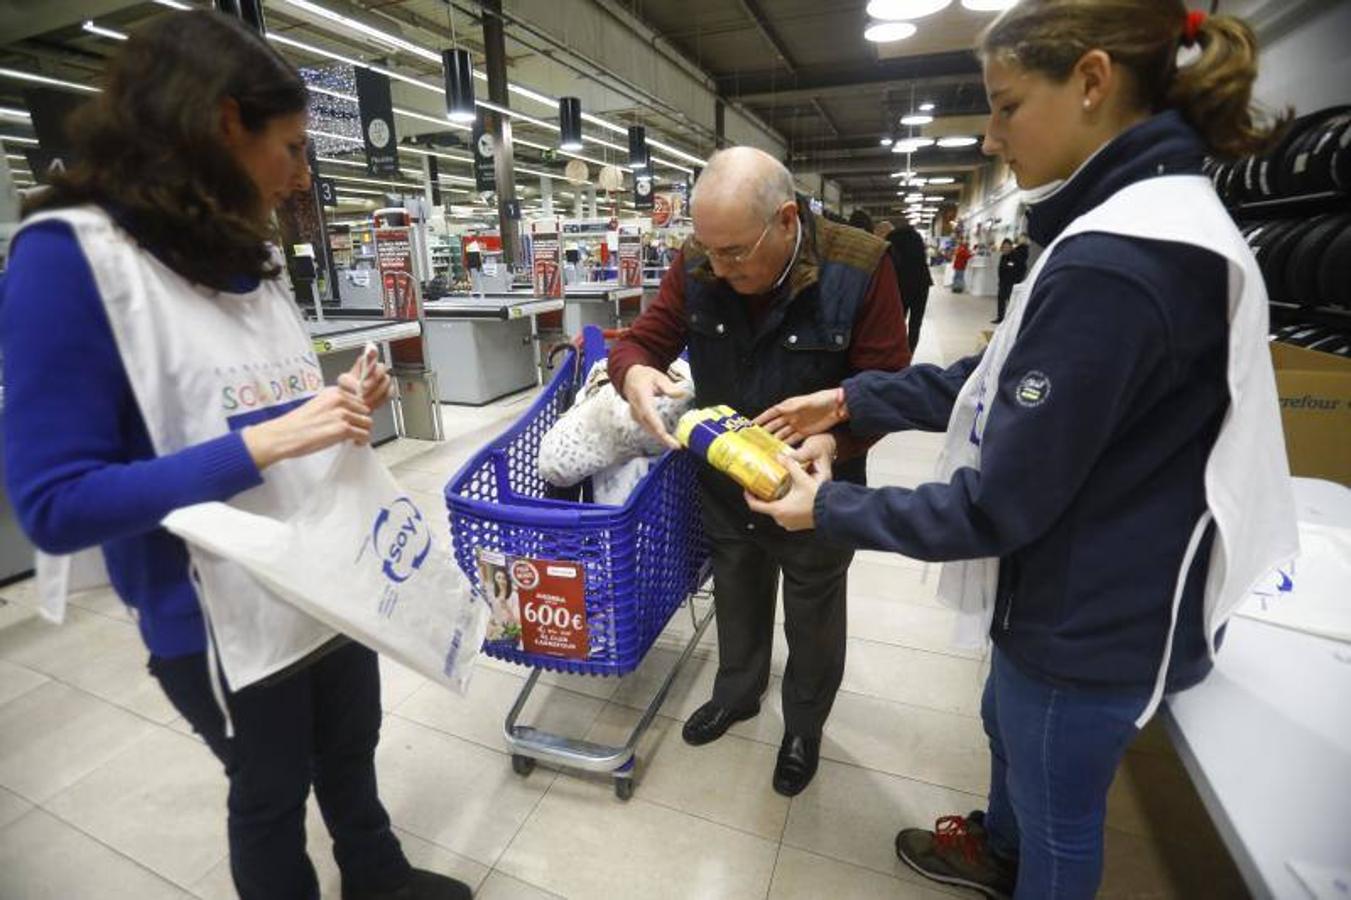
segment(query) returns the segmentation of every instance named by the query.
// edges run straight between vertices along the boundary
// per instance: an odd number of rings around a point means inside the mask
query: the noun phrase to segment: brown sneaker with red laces
[[[1011,900],[1016,883],[1017,860],[1006,860],[993,853],[988,845],[983,812],[976,811],[963,818],[955,815],[938,818],[933,831],[922,829],[903,829],[896,835],[895,846],[898,857],[918,873],[932,880],[973,889],[995,900]]]

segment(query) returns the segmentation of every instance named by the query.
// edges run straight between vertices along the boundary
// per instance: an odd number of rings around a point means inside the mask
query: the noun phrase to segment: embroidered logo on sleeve
[[[1052,385],[1049,377],[1042,372],[1034,370],[1027,373],[1018,384],[1015,393],[1015,398],[1019,405],[1028,408],[1034,408],[1043,404],[1048,398],[1051,392]]]

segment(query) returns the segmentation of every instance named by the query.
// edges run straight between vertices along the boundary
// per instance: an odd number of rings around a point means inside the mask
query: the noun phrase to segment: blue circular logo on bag
[[[412,501],[405,497],[400,497],[387,507],[382,509],[375,519],[372,536],[373,544],[382,561],[382,571],[391,582],[400,583],[409,579],[427,558],[431,547],[431,535],[427,524],[420,511]]]

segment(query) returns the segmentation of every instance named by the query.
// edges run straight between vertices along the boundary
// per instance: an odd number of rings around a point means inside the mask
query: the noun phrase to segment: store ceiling
[[[822,3],[817,0],[562,0],[569,3],[591,3],[634,16],[714,78],[720,97],[752,112],[783,136],[793,170],[818,173],[841,184],[843,203],[895,204],[897,183],[889,174],[905,168],[905,159],[878,144],[885,132],[900,134],[898,118],[920,102],[935,102],[937,120],[919,133],[979,135],[987,108],[978,65],[969,48],[990,15],[970,13],[957,4],[919,22],[919,33],[904,41],[879,46],[863,40],[865,0]],[[82,22],[92,18],[102,26],[126,33],[168,9],[148,0],[45,0],[17,4],[0,2],[0,65],[92,85],[118,42],[82,29]],[[333,8],[361,11],[365,21],[380,24],[425,47],[438,47],[449,30],[445,0],[330,0]],[[283,2],[267,0],[269,30],[353,57],[373,60],[380,51],[361,36],[322,26]],[[957,181],[934,191],[959,192],[964,176],[983,162],[978,147],[947,150],[931,147],[914,154],[909,167],[928,175],[950,175]],[[459,42],[480,53],[482,34],[473,0],[454,0]],[[432,83],[440,82],[439,66],[415,56],[398,55],[397,69]],[[0,78],[0,105],[22,108],[23,83]],[[517,147],[519,163],[552,172],[566,160],[551,163],[530,147]],[[552,147],[557,135],[518,120],[517,136]],[[674,126],[663,131],[656,116],[648,130],[700,153]],[[318,64],[325,60],[290,46],[282,50],[300,64]],[[536,52],[517,39],[507,44],[514,59]],[[514,16],[528,17],[530,2],[510,3]],[[400,123],[405,133],[436,129],[423,123]],[[26,134],[21,121],[0,121],[10,133]],[[530,114],[552,120],[546,109],[527,108]],[[623,144],[622,135],[604,135]]]

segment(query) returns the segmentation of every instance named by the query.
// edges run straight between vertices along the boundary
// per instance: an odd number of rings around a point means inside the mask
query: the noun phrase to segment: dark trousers
[[[1016,900],[1091,900],[1101,882],[1107,793],[1125,749],[1137,732],[1134,722],[1149,701],[1149,690],[1108,692],[1059,688],[1028,676],[996,648],[982,703],[982,718],[991,749],[991,783],[986,823],[992,849],[1001,856],[1019,859]]]
[[[228,835],[232,876],[241,900],[260,898],[307,900],[320,897],[315,872],[305,850],[305,803],[312,785],[333,843],[345,890],[393,890],[408,880],[411,870],[377,795],[374,755],[381,722],[380,684],[376,653],[359,644],[350,642],[281,680],[251,686],[225,696],[235,732],[233,738],[225,737],[223,717],[211,693],[205,653],[170,659],[151,657],[149,667],[170,700],[223,763],[228,779]]]
[[[996,320],[1002,320],[1005,316],[1007,306],[1014,284],[1011,282],[1007,283],[1001,282],[999,285],[997,297],[997,307]]]
[[[786,638],[790,649],[783,680],[783,708],[786,731],[795,735],[820,736],[843,676],[846,645],[846,574],[854,553],[817,539],[813,532],[788,533],[762,520],[748,522],[749,513],[728,511],[704,489],[703,494],[704,522],[711,546],[719,656],[719,666],[712,699],[719,706],[740,710],[754,707],[768,686],[779,579],[782,572]]]
[[[914,293],[911,298],[904,300],[906,309],[908,342],[912,354],[918,344],[922,322],[925,315],[930,287],[926,286]]]

